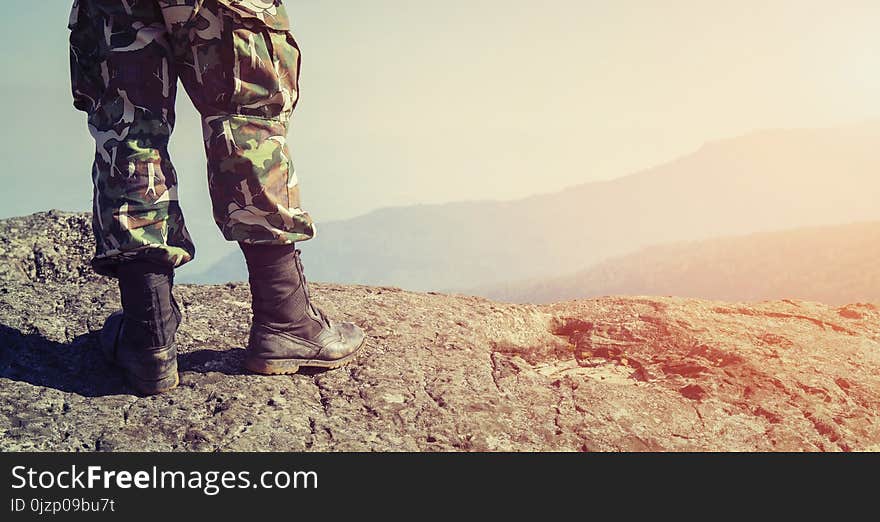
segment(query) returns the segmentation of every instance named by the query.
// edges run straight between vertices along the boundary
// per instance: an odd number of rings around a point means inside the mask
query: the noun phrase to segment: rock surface
[[[248,285],[176,286],[175,293],[184,310],[184,323],[179,333],[181,386],[167,395],[139,398],[101,358],[95,340],[104,317],[120,305],[114,282],[91,274],[87,262],[91,247],[88,215],[53,212],[0,221],[0,450],[110,451],[115,450],[256,451],[349,450],[681,451],[880,450],[880,308],[868,303],[835,307],[800,301],[729,303],[673,298],[601,298],[542,306],[503,305],[476,297],[413,293],[390,288],[313,284],[314,299],[333,317],[354,321],[368,330],[370,340],[357,362],[337,370],[276,377],[253,376],[239,369],[249,324]]]

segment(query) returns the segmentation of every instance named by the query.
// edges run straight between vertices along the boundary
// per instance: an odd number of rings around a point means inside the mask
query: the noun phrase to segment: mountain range
[[[414,290],[471,291],[475,288],[491,288],[525,280],[547,280],[578,272],[610,258],[624,255],[652,245],[824,225],[880,220],[880,146],[880,120],[828,129],[784,129],[757,131],[744,136],[708,143],[692,153],[656,167],[609,181],[587,183],[556,192],[513,201],[474,201],[380,209],[354,219],[318,224],[318,237],[301,245],[307,273],[312,280],[402,287]],[[241,255],[236,251],[190,282],[221,282],[247,279]],[[541,187],[540,172],[534,178],[536,193]]]
[[[544,303],[588,297],[612,295],[671,295],[733,301],[751,301],[792,298],[835,304],[858,302],[880,302],[880,221],[792,230],[660,245],[644,248],[635,253],[606,260],[578,273],[542,280],[517,283],[474,291],[494,299],[515,302]]]

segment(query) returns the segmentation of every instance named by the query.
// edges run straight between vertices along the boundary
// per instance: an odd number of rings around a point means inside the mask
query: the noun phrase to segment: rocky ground
[[[231,451],[235,450],[328,451],[356,450],[411,451],[504,450],[527,451],[817,451],[880,450],[880,310],[874,303],[833,307],[807,302],[726,303],[674,298],[601,298],[543,306],[505,305],[474,297],[415,293],[389,288],[313,284],[314,299],[333,317],[354,321],[366,329],[371,338],[357,362],[337,370],[275,377],[251,375],[239,369],[250,319],[247,284],[175,287],[186,318],[179,335],[181,386],[167,395],[139,398],[101,358],[95,336],[105,316],[120,306],[114,283],[90,273],[86,262],[91,249],[88,215],[53,212],[0,221],[0,450],[112,451],[117,450]]]

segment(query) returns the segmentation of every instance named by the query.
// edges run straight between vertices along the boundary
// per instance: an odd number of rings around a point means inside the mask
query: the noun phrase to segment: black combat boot
[[[350,361],[365,342],[365,333],[353,323],[337,323],[329,320],[322,311],[312,304],[298,251],[293,245],[256,245],[240,244],[247,262],[252,299],[253,321],[244,363],[247,369],[260,374],[295,374],[301,366],[336,368]]]
[[[131,261],[119,266],[118,279],[123,309],[114,313],[106,320],[100,336],[102,349],[108,361],[122,368],[129,383],[141,393],[150,395],[165,392],[177,386],[179,382],[176,347],[174,342],[175,334],[181,320],[181,314],[171,292],[173,281],[173,268],[144,261]]]

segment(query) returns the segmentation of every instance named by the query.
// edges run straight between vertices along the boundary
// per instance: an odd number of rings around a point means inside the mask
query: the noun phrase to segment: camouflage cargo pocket
[[[228,17],[231,29],[231,60],[233,68],[233,87],[230,101],[238,114],[265,118],[287,120],[297,102],[300,53],[295,41],[289,30],[289,22],[282,6],[260,1],[236,2],[229,0],[220,0],[221,4],[229,9]],[[273,5],[276,9],[259,11],[256,7]]]

